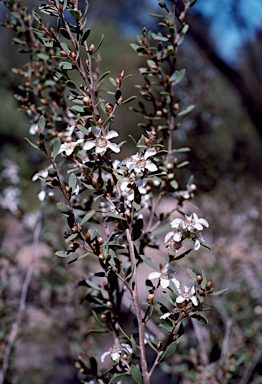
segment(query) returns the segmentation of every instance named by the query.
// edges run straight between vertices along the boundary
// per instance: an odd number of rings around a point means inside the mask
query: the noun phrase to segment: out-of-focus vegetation
[[[199,328],[193,336],[197,353],[184,350],[182,344],[180,358],[175,362],[173,373],[167,367],[165,383],[185,383],[201,382],[201,369],[207,358],[211,372],[219,366],[221,383],[261,384],[261,325],[262,305],[260,292],[262,272],[261,259],[261,187],[260,182],[262,167],[261,135],[243,105],[243,98],[193,41],[184,44],[182,66],[188,68],[182,93],[178,95],[181,104],[197,104],[185,122],[185,135],[179,138],[179,144],[186,142],[192,149],[189,168],[199,188],[210,193],[200,202],[206,211],[205,216],[212,222],[209,242],[217,252],[204,256],[209,259],[207,268],[213,273],[215,286],[226,286],[229,293],[211,303],[215,309],[211,318],[212,330]],[[15,75],[10,75],[10,66],[20,67],[23,59],[11,44],[11,32],[1,31],[1,102],[0,115],[1,153],[0,158],[2,174],[1,179],[1,282],[0,313],[5,325],[0,334],[0,351],[4,350],[6,339],[16,312],[20,289],[30,256],[34,218],[31,213],[39,209],[39,203],[35,196],[39,186],[31,182],[32,175],[44,166],[42,157],[35,153],[23,138],[28,135],[29,125],[24,112],[18,112],[13,94],[17,87]],[[85,307],[79,305],[81,293],[74,285],[78,277],[84,275],[83,266],[64,268],[64,262],[52,255],[52,248],[58,248],[62,237],[58,224],[48,218],[50,224],[41,239],[42,245],[28,297],[28,309],[21,335],[13,355],[13,364],[16,374],[13,382],[59,383],[52,376],[59,367],[68,367],[68,361],[78,353],[85,354],[85,348],[95,348],[92,339],[84,340],[83,333],[85,328],[83,323]],[[124,69],[127,74],[132,73],[133,77],[125,86],[126,96],[133,94],[133,86],[137,83],[139,60],[129,46],[129,36],[118,29],[116,23],[110,22],[110,13],[107,22],[97,23],[91,30],[98,42],[102,33],[106,36],[101,50],[102,66],[105,70],[112,69],[112,78]],[[251,58],[252,53],[261,47],[261,38],[259,32],[256,39],[242,47],[243,51],[239,52],[239,67],[252,87],[253,71],[261,75],[259,60]],[[122,127],[122,140],[129,134],[136,136],[138,119],[128,108],[120,110],[116,124]],[[11,161],[18,164],[19,181],[14,182],[4,173]],[[74,370],[70,369],[61,383],[78,383]],[[12,186],[21,188],[21,195],[4,195],[6,188]],[[14,204],[17,197],[17,206],[9,214],[4,201],[11,197]],[[190,356],[190,369],[185,372],[188,362],[185,356]],[[252,60],[253,65],[248,67],[247,63]],[[204,382],[209,383],[207,374]]]

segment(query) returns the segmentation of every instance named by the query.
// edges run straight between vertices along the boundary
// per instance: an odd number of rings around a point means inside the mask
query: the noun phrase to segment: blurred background
[[[262,383],[261,351],[262,347],[261,328],[262,302],[261,293],[262,269],[261,254],[262,246],[261,213],[262,139],[262,4],[260,0],[208,0],[199,0],[186,16],[190,29],[180,49],[178,69],[186,68],[186,77],[181,83],[177,97],[184,105],[195,104],[196,108],[185,118],[176,139],[179,144],[191,147],[189,171],[198,187],[195,204],[199,207],[199,215],[210,222],[207,239],[213,250],[198,254],[197,263],[212,275],[212,280],[216,288],[228,288],[228,292],[212,303],[213,309],[209,314],[210,327],[200,328],[201,339],[206,347],[209,364],[227,370],[224,383]],[[32,235],[40,205],[37,195],[41,185],[31,181],[32,176],[45,165],[43,157],[31,148],[23,138],[29,135],[29,122],[24,112],[19,111],[14,95],[18,91],[19,79],[9,69],[22,66],[25,62],[23,55],[16,52],[16,46],[12,44],[12,31],[1,28],[0,53],[0,148],[0,209],[1,213],[0,300],[0,314],[3,327],[0,331],[0,355],[4,350],[18,304],[21,287],[30,259]],[[27,299],[28,309],[12,358],[12,374],[6,383],[79,383],[72,362],[77,353],[85,353],[88,341],[83,341],[85,309],[80,304],[81,295],[76,288],[76,283],[83,272],[76,266],[67,266],[65,261],[53,255],[53,248],[63,243],[61,228],[52,218],[53,212],[47,208],[34,274]],[[100,51],[102,58],[102,72],[110,69],[112,78],[124,70],[134,76],[124,84],[125,97],[136,94],[135,85],[141,81],[138,69],[142,62],[128,44],[135,41],[143,26],[152,27],[156,19],[148,17],[149,13],[161,13],[155,0],[141,0],[137,2],[129,0],[90,0],[86,24],[91,27],[91,37],[96,44],[105,33],[105,39]],[[115,128],[121,127],[121,138],[126,139],[129,133],[137,137],[141,134],[137,127],[138,117],[124,105],[118,112]],[[165,372],[165,383],[187,383],[200,382],[189,369],[185,372],[183,355],[172,372]],[[195,254],[189,259],[193,269],[196,262]],[[28,1],[28,5],[37,7],[38,1]],[[192,372],[198,370],[191,361]],[[0,17],[5,12],[1,4]]]

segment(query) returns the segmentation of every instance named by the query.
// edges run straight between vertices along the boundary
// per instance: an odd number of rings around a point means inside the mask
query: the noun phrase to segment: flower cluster
[[[208,222],[204,218],[200,218],[194,213],[189,216],[185,216],[185,220],[177,218],[171,222],[171,226],[174,230],[168,233],[165,237],[165,241],[166,247],[175,250],[182,248],[182,242],[187,238],[194,240],[194,249],[197,250],[200,248],[201,243],[204,243],[205,241],[201,233],[204,228],[209,226]]]

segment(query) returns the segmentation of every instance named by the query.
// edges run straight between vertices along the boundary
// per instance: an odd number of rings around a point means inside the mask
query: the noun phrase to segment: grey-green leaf
[[[135,365],[131,365],[130,370],[131,375],[134,380],[136,384],[143,384],[143,381],[141,372],[139,367]]]

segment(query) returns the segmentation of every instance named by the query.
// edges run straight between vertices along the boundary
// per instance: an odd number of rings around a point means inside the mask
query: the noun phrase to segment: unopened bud
[[[60,53],[61,56],[66,57],[68,56],[67,52],[63,50],[61,50]]]
[[[95,49],[94,44],[92,44],[88,47],[88,51],[91,55],[93,53],[94,49]]]
[[[154,300],[154,295],[153,294],[149,294],[147,297],[147,302],[148,304],[152,304]]]
[[[200,283],[204,280],[203,279],[202,275],[198,275],[197,278],[197,283],[200,284],[202,284]]]
[[[76,60],[76,56],[75,52],[71,51],[70,54],[70,55],[73,61],[74,60],[75,61]]]

